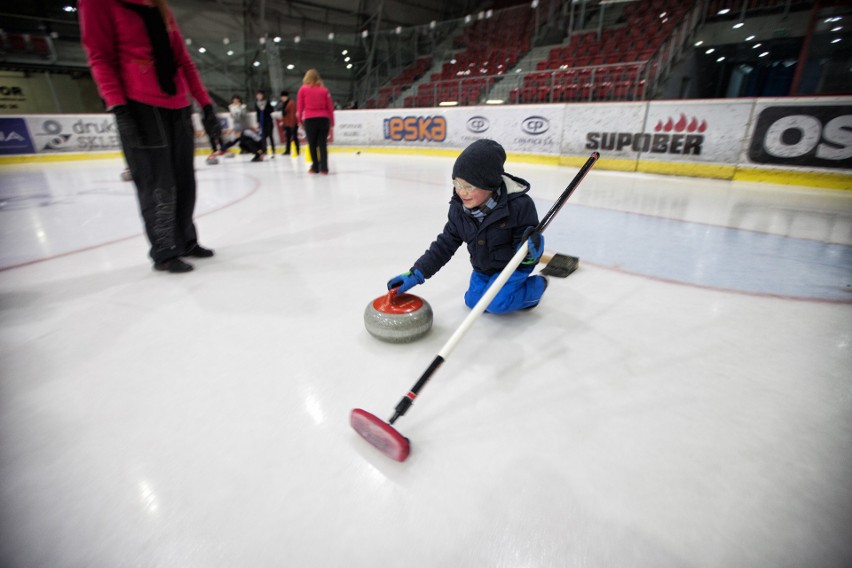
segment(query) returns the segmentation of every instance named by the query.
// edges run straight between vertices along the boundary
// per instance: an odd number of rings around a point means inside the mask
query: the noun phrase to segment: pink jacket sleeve
[[[78,0],[78,11],[81,29],[82,43],[88,55],[92,75],[101,95],[105,101],[108,109],[117,105],[126,104],[127,100],[120,77],[119,55],[116,46],[111,10],[102,0]]]
[[[334,127],[335,123],[334,116],[334,106],[332,98],[329,91],[326,91],[327,95],[326,99],[327,101],[327,108],[329,116],[330,122],[330,127]]]

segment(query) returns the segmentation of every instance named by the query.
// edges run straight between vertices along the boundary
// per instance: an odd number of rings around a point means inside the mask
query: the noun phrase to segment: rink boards
[[[803,98],[780,98],[529,105],[501,105],[423,108],[400,108],[336,111],[332,148],[451,156],[478,138],[498,139],[514,160],[577,166],[593,151],[602,152],[599,169],[790,184],[852,190],[852,97],[807,97]],[[119,150],[119,140],[111,114],[84,115],[33,115],[0,118],[0,162],[55,158],[68,154],[113,154]],[[207,148],[208,143],[196,114],[194,118],[198,149]],[[227,138],[231,126],[229,114],[220,114]]]

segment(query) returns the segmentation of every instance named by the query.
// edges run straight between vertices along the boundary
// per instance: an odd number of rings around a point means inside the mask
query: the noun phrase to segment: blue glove
[[[387,284],[388,289],[397,288],[396,294],[400,294],[404,293],[408,290],[417,285],[425,282],[425,278],[420,270],[416,268],[412,268],[412,269],[389,280]]]
[[[521,239],[521,243],[528,240],[528,253],[522,264],[529,265],[536,265],[544,252],[544,238],[541,232],[536,231],[534,227],[528,227],[524,232]]]

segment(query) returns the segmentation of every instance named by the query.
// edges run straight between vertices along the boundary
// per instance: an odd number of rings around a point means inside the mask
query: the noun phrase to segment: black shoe
[[[155,263],[153,268],[158,271],[166,271],[172,273],[185,273],[193,270],[193,266],[190,264],[183,261],[179,258],[172,258],[159,263]]]
[[[214,256],[214,251],[210,249],[205,248],[197,244],[182,256],[188,257],[203,258],[208,258]]]

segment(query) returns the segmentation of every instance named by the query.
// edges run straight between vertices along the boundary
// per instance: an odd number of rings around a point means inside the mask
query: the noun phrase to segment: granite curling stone
[[[427,301],[413,294],[397,294],[395,290],[391,290],[385,295],[375,299],[368,304],[364,312],[364,321],[367,331],[373,336],[383,341],[393,343],[404,343],[414,341],[425,335],[431,328],[433,320],[433,313],[431,307]]]

